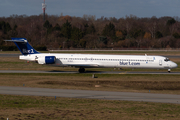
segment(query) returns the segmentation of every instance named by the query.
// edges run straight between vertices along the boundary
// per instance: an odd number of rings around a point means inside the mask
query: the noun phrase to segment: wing
[[[69,64],[66,66],[76,67],[77,68],[81,67],[86,68],[95,68],[100,66],[97,64]]]

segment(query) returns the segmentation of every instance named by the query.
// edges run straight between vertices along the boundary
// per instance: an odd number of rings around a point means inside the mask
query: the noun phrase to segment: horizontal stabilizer
[[[3,40],[5,41],[18,42],[27,42],[27,40]]]

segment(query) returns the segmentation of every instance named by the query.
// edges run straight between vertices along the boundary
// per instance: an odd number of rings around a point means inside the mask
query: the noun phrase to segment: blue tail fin
[[[8,41],[13,41],[16,45],[20,51],[23,55],[32,54],[36,54],[40,53],[38,52],[30,45],[26,39],[27,38],[10,38],[13,40],[5,40]]]

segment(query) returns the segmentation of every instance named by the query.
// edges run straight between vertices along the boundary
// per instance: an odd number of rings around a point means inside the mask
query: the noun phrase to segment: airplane
[[[38,64],[45,65],[50,65],[62,67],[72,67],[79,68],[79,73],[83,73],[85,72],[85,68],[134,68],[132,69],[136,68],[155,69],[168,69],[168,72],[171,72],[171,69],[176,68],[177,64],[176,63],[171,61],[167,58],[162,56],[149,56],[145,54],[146,55],[112,55],[92,54],[68,54],[48,53],[41,53],[35,50],[28,42],[26,38],[10,38],[13,40],[4,40],[7,41],[13,41],[23,55],[18,56],[20,60],[33,61],[37,62]]]

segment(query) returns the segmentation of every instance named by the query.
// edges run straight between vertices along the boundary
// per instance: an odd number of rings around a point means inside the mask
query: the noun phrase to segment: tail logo
[[[34,52],[34,50],[32,49],[28,50],[26,49],[21,50],[23,51],[23,53],[29,54],[33,54]]]

